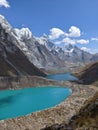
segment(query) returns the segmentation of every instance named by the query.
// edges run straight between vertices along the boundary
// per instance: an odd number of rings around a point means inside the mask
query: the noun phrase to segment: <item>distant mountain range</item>
[[[39,38],[32,35],[31,31],[27,28],[17,29],[12,27],[4,17],[5,16],[0,15],[0,62],[1,60],[0,71],[1,75],[5,75],[3,70],[8,69],[9,71],[10,72],[6,72],[6,76],[8,73],[17,74],[32,74],[34,73],[39,75],[42,73],[43,76],[45,74],[35,67],[42,68],[43,68],[47,70],[56,69],[66,68],[70,68],[74,66],[78,66],[90,63],[98,60],[98,54],[91,54],[87,52],[80,49],[76,46],[70,45],[72,44],[67,45],[63,48],[57,46],[49,40],[47,36],[45,35]]]

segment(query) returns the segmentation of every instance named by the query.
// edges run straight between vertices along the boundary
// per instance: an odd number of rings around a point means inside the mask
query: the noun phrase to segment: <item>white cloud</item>
[[[53,40],[56,39],[57,39],[61,36],[65,34],[64,31],[60,30],[62,29],[56,28],[52,28],[51,30],[50,28],[50,32],[49,39]]]
[[[64,38],[62,40],[58,40],[53,43],[57,44],[58,44],[58,45],[63,43],[68,44],[78,44],[76,43],[81,44],[88,44],[89,42],[89,40],[79,39],[81,40],[72,39],[68,37]]]
[[[66,36],[71,37],[80,37],[81,35],[81,31],[78,27],[74,26],[71,26],[69,29],[69,33],[66,33]]]
[[[69,29],[68,33],[67,33],[62,30],[58,28],[54,28],[50,29],[50,33],[49,38],[50,40],[54,40],[60,38],[60,36],[62,36],[66,38],[67,37],[74,37],[74,38],[82,36],[81,35],[81,31],[78,27],[74,26],[71,26]]]
[[[89,42],[89,40],[80,39],[80,40],[75,41],[80,44],[88,44]]]
[[[75,40],[73,40],[69,38],[64,38],[62,41],[63,43],[68,44],[75,44]]]
[[[89,42],[89,40],[80,39],[80,40],[73,39],[66,37],[68,38],[64,38],[62,41],[63,43],[72,44],[77,44],[75,43],[82,44],[88,44]]]
[[[4,6],[5,7],[7,8],[10,7],[10,6],[7,0],[0,0],[0,7]]]
[[[86,51],[90,51],[90,49],[86,47],[82,47],[81,50]]]
[[[62,41],[55,41],[54,43],[58,45],[62,43]]]
[[[52,39],[55,44],[63,44],[61,43],[65,44],[63,43],[68,44],[88,44],[89,42],[89,40],[82,39],[78,40],[77,37],[78,39],[81,35],[81,31],[78,27],[74,26],[71,26],[69,29],[68,33],[67,33],[62,30],[58,28],[54,28],[50,29],[50,33],[49,38],[51,41]],[[92,40],[97,40],[93,38]]]
[[[90,41],[98,41],[98,38],[94,37],[90,39],[92,40]]]
[[[68,38],[64,38],[61,40],[53,42],[58,45],[63,43],[64,44],[75,44],[76,43],[74,39],[71,39],[67,37]]]

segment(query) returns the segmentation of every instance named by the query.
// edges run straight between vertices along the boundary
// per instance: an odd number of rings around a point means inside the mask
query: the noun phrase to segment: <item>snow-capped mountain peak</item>
[[[16,36],[21,40],[27,39],[28,40],[32,38],[32,32],[28,29],[30,28],[25,28],[19,29],[15,28],[14,31]]]
[[[74,48],[75,47],[71,44],[67,44],[69,45],[65,45],[65,49],[70,51],[70,50]]]
[[[74,50],[74,46],[70,44],[66,45],[65,45],[64,49],[63,49],[65,53],[72,53]]]
[[[89,53],[85,52],[76,46],[70,44],[63,47],[58,46],[51,41],[49,39],[47,35],[45,34],[41,37],[37,37],[33,36],[31,31],[27,28],[18,29],[16,28],[14,29],[7,21],[4,17],[5,16],[0,15],[0,32],[1,36],[0,36],[2,44],[1,45],[0,51],[3,57],[6,58],[7,56],[5,52],[12,53],[15,54],[17,50],[21,50],[23,54],[27,55],[26,56],[29,60],[31,62],[35,65],[41,68],[48,68],[46,69],[54,68],[54,66],[58,68],[56,69],[63,67],[65,68],[67,64],[71,63],[75,65],[77,63],[81,63],[83,64],[92,62],[90,61],[94,61],[98,60],[98,55],[93,55]],[[6,50],[6,51],[3,50],[2,47],[3,45]]]
[[[3,29],[5,29],[6,32],[11,32],[12,28],[12,27],[7,21],[4,16],[0,15],[0,25],[1,25]]]
[[[46,44],[49,40],[48,41],[48,36],[45,34],[44,34],[40,37],[35,37],[36,39],[39,43],[39,44],[43,45],[47,45]]]

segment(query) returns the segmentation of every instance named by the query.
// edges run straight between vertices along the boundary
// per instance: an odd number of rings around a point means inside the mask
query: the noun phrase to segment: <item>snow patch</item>
[[[16,36],[21,40],[27,39],[28,40],[32,38],[32,32],[28,29],[30,28],[25,28],[19,29],[15,28],[17,29],[14,29],[15,33]]]
[[[12,31],[12,27],[11,26],[7,21],[4,16],[0,15],[0,23],[3,29],[5,29],[6,32],[11,32]]]

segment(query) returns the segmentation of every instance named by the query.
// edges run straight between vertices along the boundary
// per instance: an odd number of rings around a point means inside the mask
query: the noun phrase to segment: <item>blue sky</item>
[[[43,35],[43,33],[47,34],[49,36],[50,40],[55,42],[55,44],[62,45],[70,43],[70,44],[74,44],[85,50],[89,51],[92,53],[98,52],[98,14],[97,16],[98,10],[98,0],[0,0],[0,14],[4,15],[5,17],[13,27],[15,27],[19,28],[26,27],[30,28],[30,29],[35,36],[39,36]]]

